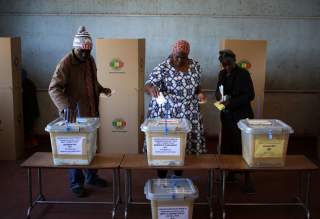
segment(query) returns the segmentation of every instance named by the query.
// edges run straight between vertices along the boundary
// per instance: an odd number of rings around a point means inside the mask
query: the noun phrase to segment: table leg
[[[303,180],[302,177],[303,179],[303,173],[301,172],[299,172],[299,174],[298,181],[299,179],[298,184],[299,182],[298,187],[299,185],[298,197],[302,198],[303,196],[303,191],[302,193],[303,189],[302,190],[303,186],[302,184]]]
[[[213,169],[209,170],[208,175],[208,194],[209,192],[208,197],[208,205],[210,213],[210,218],[212,219],[213,217],[213,204],[212,206],[213,200],[213,170],[211,170]]]
[[[297,173],[299,174],[298,177],[298,193],[296,197],[295,196],[295,201],[299,202],[298,203],[303,205],[304,208],[305,193],[304,192],[305,188],[304,183],[304,172],[300,171]]]
[[[222,218],[224,219],[226,218],[226,214],[224,206],[225,200],[225,188],[226,184],[225,186],[226,182],[225,183],[226,179],[226,171],[224,170],[222,170],[222,176],[220,177],[222,177],[221,181],[222,179],[221,186],[222,184],[221,193],[221,202]]]
[[[31,213],[33,206],[32,188],[32,172],[31,168],[28,168],[27,172],[28,178],[28,185],[29,201],[28,199],[29,203],[29,206],[27,210],[27,219],[30,219],[31,217]]]
[[[128,192],[129,196],[128,199],[128,203],[132,202],[133,198],[132,199],[133,195],[132,192],[133,194],[132,185],[132,172],[130,169],[128,173],[129,173],[129,194]]]
[[[125,211],[124,213],[125,219],[127,219],[128,215],[128,204],[129,188],[129,181],[128,183],[129,179],[129,172],[128,174],[129,170],[127,169],[124,170],[124,174],[125,190],[124,198],[125,206]]]
[[[122,203],[121,194],[121,188],[120,184],[121,186],[120,173],[120,168],[118,168],[117,170],[118,178],[117,176],[118,182],[118,197],[119,203]]]
[[[117,189],[118,191],[117,178],[117,169],[113,169],[112,172],[113,170],[113,203],[112,218],[114,219],[115,217],[115,215],[118,203],[118,196]]]
[[[42,191],[43,191],[42,186],[42,175],[41,168],[38,168],[38,180],[39,194],[37,200],[38,201],[45,201],[45,198]]]
[[[311,173],[309,172],[307,172],[306,175],[305,193],[305,201],[304,205],[305,203],[306,218],[309,219],[310,217],[310,211],[309,207],[310,201],[310,183]]]

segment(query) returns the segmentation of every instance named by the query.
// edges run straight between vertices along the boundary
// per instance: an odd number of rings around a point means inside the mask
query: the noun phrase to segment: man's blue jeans
[[[94,181],[97,177],[97,169],[84,169],[86,170],[78,169],[69,169],[69,177],[71,190],[72,189],[80,187],[83,187],[84,183],[84,182],[89,183]]]

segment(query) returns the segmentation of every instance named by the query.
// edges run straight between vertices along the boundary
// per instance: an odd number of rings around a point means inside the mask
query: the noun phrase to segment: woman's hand
[[[157,87],[156,87],[151,84],[146,84],[145,87],[145,91],[151,96],[157,98],[159,95],[159,91]]]
[[[226,101],[219,102],[222,104],[226,107],[230,104],[230,101],[228,100],[224,100]]]
[[[205,95],[203,94],[205,93],[199,92],[198,95],[198,99],[200,103],[205,103],[207,100]]]
[[[110,88],[103,88],[101,92],[105,94],[107,96],[111,96],[112,91],[111,90]]]

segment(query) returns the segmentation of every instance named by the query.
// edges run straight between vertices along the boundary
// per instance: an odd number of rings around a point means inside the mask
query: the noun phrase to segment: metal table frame
[[[120,171],[119,167],[111,168],[99,168],[102,169],[108,169],[112,170],[112,180],[113,194],[112,201],[99,202],[87,201],[69,201],[51,200],[47,200],[43,193],[42,173],[42,169],[67,169],[66,166],[60,167],[61,166],[45,167],[39,167],[25,166],[21,166],[27,168],[28,186],[28,200],[27,219],[31,219],[31,213],[34,207],[39,204],[94,204],[111,205],[113,206],[112,213],[112,218],[115,218],[116,211],[119,203],[121,202],[120,193]],[[38,191],[38,195],[37,193],[35,200],[33,196],[32,175],[32,169],[37,169]],[[71,166],[67,168],[87,169],[90,166]]]
[[[184,168],[184,166],[178,167],[159,167],[153,166],[155,167],[149,166],[151,167],[145,168],[144,166],[140,168],[138,167],[133,168],[125,167],[124,168],[121,164],[120,168],[124,170],[124,181],[125,185],[124,200],[124,216],[126,219],[128,218],[128,214],[129,206],[132,205],[148,205],[151,203],[149,202],[138,202],[133,200],[132,187],[132,171],[135,170],[153,169],[156,170],[163,169],[176,170],[189,170]],[[193,204],[198,205],[207,205],[209,208],[210,214],[209,212],[209,217],[213,219],[213,212],[214,214],[213,208],[214,190],[214,168],[209,168],[207,169],[208,173],[208,191],[207,202],[196,202]]]
[[[221,192],[219,200],[222,212],[222,218],[225,219],[226,217],[226,213],[225,206],[298,206],[302,207],[305,211],[306,219],[310,219],[311,214],[310,207],[310,192],[311,170],[317,169],[316,166],[309,168],[303,169],[305,168],[293,169],[273,168],[251,168],[253,169],[247,168],[242,169],[240,168],[235,169],[234,171],[249,172],[257,172],[268,171],[266,172],[275,171],[283,171],[281,172],[290,171],[299,172],[298,183],[298,194],[294,198],[294,202],[253,202],[249,203],[243,202],[225,202],[226,178],[228,171],[233,171],[232,169],[224,169],[222,165],[220,172],[221,182],[220,184]],[[313,164],[308,159],[309,164]],[[300,157],[306,158],[301,155]]]

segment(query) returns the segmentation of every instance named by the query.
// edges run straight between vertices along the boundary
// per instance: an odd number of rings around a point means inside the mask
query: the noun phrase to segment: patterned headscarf
[[[80,26],[77,32],[77,33],[74,38],[73,43],[73,48],[79,48],[87,50],[91,50],[92,48],[92,40],[90,34],[87,32],[85,27],[84,26]]]
[[[173,46],[172,53],[175,54],[180,53],[180,52],[184,53],[188,55],[190,51],[190,47],[189,43],[185,40],[178,40]]]

